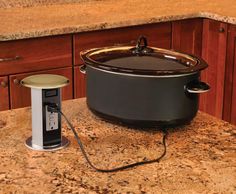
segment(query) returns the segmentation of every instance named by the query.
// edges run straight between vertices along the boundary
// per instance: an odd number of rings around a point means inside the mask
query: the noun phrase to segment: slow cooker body
[[[147,46],[147,40],[144,36],[140,36],[135,47],[131,46],[111,47],[97,48],[81,52],[81,57],[85,64],[81,69],[81,72],[86,73],[87,91],[87,105],[93,112],[108,120],[139,127],[151,127],[177,125],[185,124],[192,120],[198,111],[199,94],[208,91],[210,87],[205,83],[199,81],[200,71],[206,68],[207,64],[201,59],[194,56],[165,49]]]
[[[87,95],[87,105],[93,112],[110,121],[136,126],[148,127],[157,126],[165,126],[186,124],[194,118],[198,110],[199,94],[196,94],[187,92],[186,87],[190,82],[199,82],[199,72],[193,73],[188,75],[170,76],[154,76],[136,75],[121,73],[110,72],[95,68],[87,65],[86,69]]]

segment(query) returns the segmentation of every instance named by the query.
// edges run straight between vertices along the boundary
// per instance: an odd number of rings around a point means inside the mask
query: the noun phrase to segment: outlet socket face
[[[46,131],[49,131],[58,130],[58,121],[59,123],[58,118],[58,113],[52,112],[47,111],[47,105],[45,109],[46,111]]]

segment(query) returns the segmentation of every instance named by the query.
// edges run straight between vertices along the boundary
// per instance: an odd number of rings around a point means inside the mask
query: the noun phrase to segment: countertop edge
[[[94,23],[86,25],[79,25],[69,26],[61,28],[54,28],[42,30],[36,30],[29,32],[17,32],[9,34],[3,35],[0,34],[0,41],[7,41],[25,39],[32,38],[36,38],[50,36],[62,35],[78,33],[83,32],[87,32],[92,31],[109,29],[123,27],[142,25],[156,23],[175,21],[184,19],[203,18],[211,19],[216,20],[221,22],[225,22],[231,24],[236,24],[236,18],[227,16],[223,16],[219,14],[208,12],[197,12],[199,13],[195,13],[183,15],[169,15],[157,17],[147,18],[143,19],[129,20],[117,22],[112,23],[112,22],[108,23],[104,22],[100,23]]]

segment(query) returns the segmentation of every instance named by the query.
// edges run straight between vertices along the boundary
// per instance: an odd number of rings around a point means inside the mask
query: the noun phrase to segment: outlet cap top
[[[37,74],[39,75],[34,75],[27,77],[22,80],[21,79],[21,84],[26,87],[40,89],[47,89],[60,88],[68,85],[69,83],[69,79],[65,77],[60,75],[50,74]]]

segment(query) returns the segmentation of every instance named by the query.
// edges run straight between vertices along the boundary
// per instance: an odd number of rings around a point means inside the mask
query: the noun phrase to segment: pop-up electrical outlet
[[[54,112],[52,112],[48,111],[48,106],[47,104],[45,108],[46,112],[46,131],[58,130],[58,121],[59,123],[58,117],[58,113]]]
[[[47,146],[54,146],[61,143],[61,115],[56,111],[54,110],[60,110],[61,104],[61,99],[60,90],[61,89],[58,88],[54,89],[43,89],[42,92],[43,115],[43,122],[44,120],[43,127],[43,143],[44,147]]]
[[[26,146],[32,149],[46,151],[50,151],[60,149],[68,145],[69,143],[68,139],[62,136],[61,123],[61,88],[69,84],[69,80],[64,77],[59,75],[45,74],[38,74],[40,75],[35,75],[24,78],[21,82],[21,84],[27,87],[31,87],[31,95],[32,117],[32,137],[29,137],[26,141]]]

